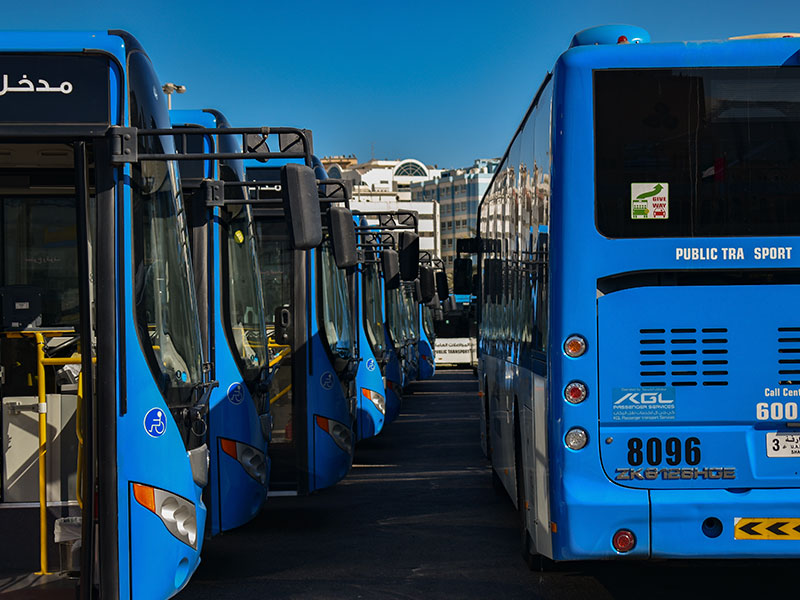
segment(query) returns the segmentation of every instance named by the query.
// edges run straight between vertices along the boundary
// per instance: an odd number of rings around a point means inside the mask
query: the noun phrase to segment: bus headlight
[[[196,509],[194,503],[182,497],[162,489],[143,484],[133,483],[134,496],[138,503],[152,512],[161,520],[171,534],[184,543],[197,550],[197,532]]]
[[[370,390],[366,388],[362,388],[361,391],[364,396],[374,404],[381,414],[385,414],[385,400],[384,396],[374,391]]]
[[[350,429],[345,425],[335,420],[318,415],[315,418],[317,425],[324,431],[330,435],[339,448],[348,453],[352,453],[352,435]]]
[[[565,437],[565,443],[567,447],[573,450],[579,450],[585,447],[588,441],[588,434],[583,428],[573,428],[568,431]]]
[[[224,438],[219,438],[222,451],[229,455],[240,463],[247,474],[263,485],[266,485],[267,474],[266,469],[267,462],[265,453],[254,447],[244,443]]]

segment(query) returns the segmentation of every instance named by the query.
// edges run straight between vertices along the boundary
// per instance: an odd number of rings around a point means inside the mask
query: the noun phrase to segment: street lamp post
[[[163,84],[162,89],[167,96],[168,102],[168,109],[172,109],[171,102],[171,96],[173,92],[180,94],[186,93],[186,87],[182,85],[178,85],[170,82]]]

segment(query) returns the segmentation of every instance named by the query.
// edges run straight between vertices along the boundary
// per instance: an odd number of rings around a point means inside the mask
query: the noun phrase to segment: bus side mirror
[[[291,225],[289,229],[292,247],[301,250],[308,250],[319,246],[322,240],[322,232],[317,183],[313,170],[309,167],[295,163],[291,163],[281,167],[281,187],[284,209]]]
[[[381,252],[382,270],[386,290],[397,289],[400,287],[400,270],[398,253],[392,249],[386,249]]]
[[[438,271],[435,273],[436,287],[439,300],[443,302],[447,300],[450,295],[449,286],[446,275],[445,271]]]
[[[266,136],[260,134],[250,133],[245,135],[245,152],[250,153],[265,154],[270,153],[270,149],[268,145]],[[264,163],[268,162],[268,158],[256,158],[257,161]]]
[[[399,235],[399,262],[400,274],[403,281],[413,281],[419,276],[419,238],[418,234],[408,231],[401,231]]]
[[[429,304],[436,294],[434,273],[432,268],[425,266],[420,266],[420,273],[419,281],[420,287],[420,299],[423,304]]]
[[[413,292],[414,306],[416,306],[421,303],[421,297],[422,299],[420,281],[419,279],[415,279],[414,282]]]
[[[454,294],[462,295],[463,294],[469,295],[472,291],[472,261],[468,258],[455,258],[454,263],[453,288]]]
[[[291,152],[304,153],[306,150],[302,142],[302,138],[297,133],[282,133],[278,135],[280,152]],[[308,145],[308,154],[313,154],[313,138],[312,131],[307,129],[302,130]]]
[[[356,240],[355,227],[352,212],[347,208],[340,206],[331,206],[328,210],[328,217],[334,258],[336,265],[339,269],[344,269],[352,267],[358,264],[358,254]]]

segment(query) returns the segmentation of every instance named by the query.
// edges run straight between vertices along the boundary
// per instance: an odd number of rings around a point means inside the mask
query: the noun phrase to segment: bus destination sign
[[[110,122],[109,91],[109,63],[106,57],[92,54],[72,55],[48,54],[4,54],[0,55],[0,123],[7,124],[97,124]]]

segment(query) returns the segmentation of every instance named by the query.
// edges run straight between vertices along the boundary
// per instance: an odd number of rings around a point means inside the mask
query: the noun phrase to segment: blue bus
[[[412,325],[410,315],[413,309],[410,305],[405,288],[415,280],[419,266],[418,225],[417,215],[412,211],[384,211],[368,212],[358,211],[359,223],[357,230],[359,245],[364,255],[364,301],[366,308],[363,317],[370,347],[379,359],[385,392],[385,424],[392,423],[400,413],[403,388],[409,381],[410,362],[406,362],[406,356],[411,354],[410,350]]]
[[[432,378],[435,374],[436,366],[434,345],[436,340],[434,321],[436,317],[436,311],[441,309],[440,303],[436,287],[436,272],[443,270],[443,264],[440,258],[436,257],[427,252],[420,252],[420,268],[419,309],[418,319],[420,324],[419,345],[419,379],[423,380]]]
[[[363,257],[355,272],[353,297],[355,303],[354,320],[358,335],[360,362],[356,379],[357,402],[356,429],[356,441],[378,435],[384,426],[386,411],[386,392],[383,371],[385,355],[385,349],[382,284],[379,273],[376,252],[370,252],[368,256]],[[364,216],[354,215],[354,223],[359,228],[368,226]]]
[[[402,383],[402,372],[393,347],[388,343],[386,331],[385,294],[385,283],[383,275],[379,233],[369,226],[367,219],[361,213],[357,213],[358,223],[359,246],[363,253],[360,282],[362,294],[361,300],[363,308],[360,314],[367,343],[378,364],[382,380],[384,403],[384,425],[396,419],[400,409],[400,387]]]
[[[185,218],[174,162],[144,160],[148,154],[173,154],[172,136],[154,136],[137,144],[132,128],[169,127],[168,108],[152,63],[136,39],[124,31],[82,33],[0,33],[0,59],[3,75],[0,103],[3,256],[0,355],[2,365],[3,447],[2,530],[8,540],[1,561],[3,569],[80,574],[75,583],[80,598],[167,598],[182,588],[198,565],[207,512],[200,495],[207,480],[208,451],[205,441],[205,408],[211,383],[204,364]],[[29,552],[28,540],[39,540],[39,548]],[[55,564],[60,544],[64,563]]]
[[[259,207],[254,210],[256,238],[267,321],[268,340],[273,374],[268,388],[274,429],[269,450],[271,460],[270,495],[308,494],[333,485],[347,474],[352,464],[354,437],[353,430],[356,413],[355,383],[358,361],[352,299],[348,278],[355,264],[340,265],[334,251],[332,232],[343,225],[340,219],[331,227],[331,214],[342,215],[331,207],[347,200],[341,181],[328,180],[329,185],[324,183],[325,175],[317,166],[317,178],[322,180],[320,202],[325,211],[323,242],[314,250],[299,250],[291,246],[292,223],[282,207]],[[247,163],[246,176],[248,181],[257,183],[259,189],[270,189],[280,185],[275,166],[251,166]],[[337,206],[344,210],[352,229],[352,216],[347,209]],[[314,167],[314,160],[309,156],[305,163]]]
[[[797,425],[799,326],[794,309],[799,297],[797,237],[800,201],[800,38],[787,34],[692,43],[651,43],[645,30],[627,26],[605,26],[580,32],[543,81],[478,208],[481,249],[480,382],[486,403],[483,426],[490,445],[494,477],[510,494],[524,517],[525,551],[532,563],[559,560],[701,557],[758,558],[797,556],[799,533],[793,529],[799,500]]]
[[[268,364],[265,320],[251,206],[242,203],[249,198],[248,189],[230,186],[223,206],[208,206],[205,195],[196,193],[204,179],[233,183],[245,182],[242,160],[230,159],[218,161],[189,161],[181,163],[181,185],[189,217],[192,258],[201,318],[201,330],[205,353],[213,367],[212,376],[220,384],[210,395],[207,420],[210,457],[210,475],[205,498],[209,512],[208,533],[212,535],[240,526],[255,517],[266,498],[269,464],[267,450],[271,429],[267,388]],[[243,149],[236,135],[207,136],[178,134],[176,140],[179,150],[186,152],[241,154]],[[200,128],[219,129],[231,128],[226,118],[217,110],[170,110],[171,124],[177,131]]]

